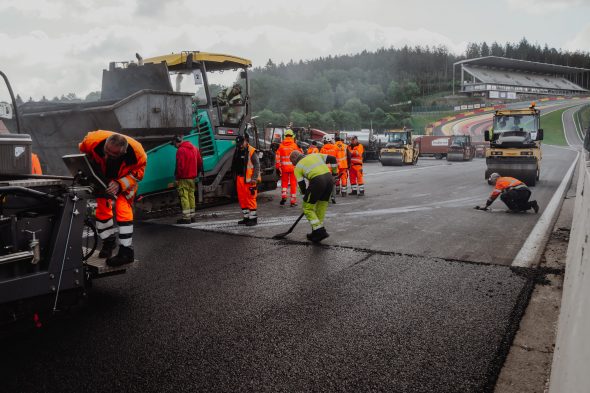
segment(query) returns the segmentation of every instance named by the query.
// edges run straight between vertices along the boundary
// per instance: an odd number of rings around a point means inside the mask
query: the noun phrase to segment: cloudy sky
[[[74,92],[83,97],[90,91],[99,90],[101,73],[110,61],[132,60],[136,52],[148,57],[184,50],[195,50],[228,53],[252,59],[255,66],[264,65],[270,57],[274,62],[314,58],[331,54],[352,53],[384,47],[409,45],[444,45],[457,54],[464,52],[467,42],[478,41],[518,42],[524,35],[530,41],[570,50],[590,50],[590,0],[405,0],[303,0],[293,1],[269,0],[221,0],[213,1],[181,0],[0,0],[0,67],[10,78],[15,91],[25,98],[51,97]]]

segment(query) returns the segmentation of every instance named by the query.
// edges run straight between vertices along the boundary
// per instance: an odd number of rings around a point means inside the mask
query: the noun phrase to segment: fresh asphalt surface
[[[2,392],[71,392],[318,391],[465,392],[491,391],[534,283],[529,271],[507,267],[540,215],[531,214],[506,214],[499,200],[491,213],[472,210],[474,205],[484,203],[491,189],[483,180],[484,162],[480,159],[460,164],[423,158],[416,167],[382,167],[377,163],[366,164],[367,196],[340,198],[330,207],[326,224],[331,236],[322,247],[303,242],[309,229],[304,220],[285,242],[272,240],[272,235],[286,230],[300,212],[300,208],[278,207],[278,191],[260,196],[260,225],[255,228],[238,228],[239,210],[235,205],[201,211],[200,222],[187,227],[172,226],[166,218],[137,226],[135,237],[136,253],[141,263],[124,275],[96,280],[87,306],[45,323],[43,328],[1,339]],[[541,181],[532,193],[544,208],[576,154],[568,149],[545,146]]]

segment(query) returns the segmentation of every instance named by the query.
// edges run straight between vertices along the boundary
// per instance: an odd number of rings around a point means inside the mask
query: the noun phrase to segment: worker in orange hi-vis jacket
[[[291,153],[294,151],[298,151],[302,153],[302,151],[295,142],[295,134],[290,128],[284,131],[284,138],[276,152],[276,169],[281,179],[281,199],[280,204],[281,206],[285,205],[287,198],[287,192],[290,188],[290,206],[292,207],[297,205],[297,182],[294,173],[294,167],[289,158]]]
[[[348,171],[351,158],[350,152],[347,145],[342,140],[339,136],[337,136],[335,145],[336,149],[336,155],[338,166],[338,178],[336,181],[336,194],[340,194],[344,197],[347,196],[347,187]]]
[[[350,155],[350,168],[349,168],[351,188],[351,195],[356,195],[363,196],[365,192],[364,186],[363,169],[363,159],[364,149],[363,145],[358,142],[358,137],[354,136],[351,138],[351,142],[348,148]]]
[[[133,138],[110,131],[100,130],[89,132],[79,145],[80,152],[85,153],[89,159],[98,165],[104,177],[108,182],[106,192],[113,198],[100,197],[96,199],[96,228],[103,243],[99,258],[107,258],[106,263],[110,266],[118,266],[133,262],[134,258],[134,253],[132,245],[133,225],[133,210],[132,206],[138,187],[138,183],[142,180],[147,162],[147,156],[141,144]],[[116,247],[116,237],[117,229],[114,225],[113,218],[113,207],[115,207],[119,238],[119,249],[117,255],[112,256],[113,252]]]
[[[258,185],[261,181],[261,171],[259,158],[255,148],[249,144],[249,134],[243,134],[245,135],[236,137],[236,147],[232,162],[232,172],[235,179],[238,199],[243,215],[243,219],[238,221],[238,225],[253,226],[257,225],[257,189]]]
[[[307,155],[312,154],[318,153],[320,152],[318,148],[317,147],[317,143],[316,141],[312,141],[311,145],[308,147],[307,151]]]

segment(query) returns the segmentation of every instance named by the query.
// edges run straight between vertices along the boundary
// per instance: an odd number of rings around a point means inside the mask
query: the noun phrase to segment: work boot
[[[256,226],[257,224],[257,217],[253,218],[249,218],[247,222],[244,224],[249,227],[252,226]]]
[[[250,219],[246,217],[236,223],[239,225],[247,225],[247,224]]]
[[[315,243],[318,243],[325,239],[329,237],[329,235],[325,229],[326,228],[322,227],[312,231],[312,233],[307,235],[308,240],[309,240]]]
[[[331,199],[332,204],[336,204],[336,200],[334,196],[332,194]]]
[[[110,258],[112,255],[116,247],[116,240],[115,236],[111,236],[106,239],[103,240],[102,248],[101,249],[98,256],[103,259],[106,258]]]
[[[535,214],[538,213],[539,209],[539,206],[536,200],[532,200],[534,201],[531,201],[531,206],[535,213]]]
[[[297,206],[297,202],[291,202],[290,205],[292,207],[296,207]]]
[[[191,223],[193,223],[197,222],[197,218],[194,216],[190,218]]]
[[[342,189],[341,195],[342,197],[346,197],[347,196],[347,192],[343,190]]]
[[[351,195],[357,195],[357,190],[355,189],[353,189],[350,194]]]
[[[134,250],[130,247],[120,246],[119,249],[118,254],[106,260],[106,263],[108,266],[115,267],[134,262]]]
[[[286,197],[285,199],[281,199],[280,204],[280,206],[284,206],[285,205],[287,200],[286,201]]]
[[[192,222],[191,218],[183,218],[185,217],[181,218],[176,221],[178,225],[179,224],[190,224]]]
[[[364,196],[365,195],[365,191],[364,190],[360,190],[358,195],[360,196]]]

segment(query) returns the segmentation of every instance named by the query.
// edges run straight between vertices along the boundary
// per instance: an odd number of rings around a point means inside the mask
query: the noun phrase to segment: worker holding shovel
[[[304,196],[303,201],[303,214],[308,220],[312,228],[312,232],[306,236],[309,240],[317,244],[329,236],[324,226],[324,219],[334,184],[333,176],[337,176],[337,162],[335,157],[323,154],[312,154],[305,156],[300,151],[293,151],[290,155],[290,159],[295,167],[294,172],[301,192]],[[285,236],[292,231],[294,225],[288,232],[281,237]],[[310,184],[305,184],[307,180]]]

